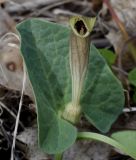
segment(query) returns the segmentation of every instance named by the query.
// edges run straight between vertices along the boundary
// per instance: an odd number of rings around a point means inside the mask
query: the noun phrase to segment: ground
[[[97,16],[97,20],[96,25],[92,33],[92,37],[91,42],[98,48],[108,48],[112,51],[116,52],[118,58],[111,68],[115,74],[123,84],[126,97],[126,102],[124,110],[116,122],[113,124],[111,129],[108,133],[109,136],[112,132],[127,129],[136,129],[136,116],[135,112],[136,110],[134,98],[135,86],[128,83],[128,73],[134,68],[136,64],[128,48],[124,47],[130,40],[135,46],[135,29],[136,27],[134,10],[136,5],[134,0],[129,1],[125,0],[118,1],[116,0],[111,0],[111,2],[113,9],[117,14],[124,27],[128,37],[124,38],[124,34],[115,19],[111,15],[106,5],[102,5],[102,0],[87,0],[81,1],[67,0],[63,1],[59,0],[14,0],[8,1],[4,0],[0,2],[1,5],[0,10],[0,156],[5,160],[9,160],[10,156],[13,138],[13,134],[19,106],[21,95],[23,75],[23,63],[19,48],[19,42],[16,29],[15,30],[16,25],[24,20],[32,17],[36,17],[63,24],[68,25],[68,21],[70,16],[78,14],[91,17]],[[54,158],[52,156],[47,155],[38,149],[37,136],[37,128],[35,102],[30,82],[27,75],[26,87],[23,98],[23,102],[17,136],[15,152],[15,157],[20,160],[49,160]],[[64,160],[122,160],[133,160],[119,151],[106,144],[92,141],[89,142],[85,141],[79,141],[71,147],[64,155]],[[79,130],[87,129],[96,132],[100,132],[87,122],[83,117],[79,125]],[[126,53],[125,56],[118,56],[123,54]],[[131,110],[128,109],[129,106]]]

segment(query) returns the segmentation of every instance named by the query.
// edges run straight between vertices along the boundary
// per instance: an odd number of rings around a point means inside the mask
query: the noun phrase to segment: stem
[[[128,154],[129,154],[124,146],[119,143],[115,140],[109,137],[105,136],[101,134],[89,132],[79,132],[77,136],[78,139],[85,139],[94,140],[106,143],[116,148],[117,148],[122,151]]]
[[[63,153],[60,153],[55,155],[55,160],[62,160],[63,158]]]

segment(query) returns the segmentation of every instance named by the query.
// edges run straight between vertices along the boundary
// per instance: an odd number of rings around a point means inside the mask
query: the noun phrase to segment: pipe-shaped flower
[[[75,123],[79,120],[81,112],[80,102],[80,98],[85,75],[87,70],[89,56],[90,42],[90,32],[91,32],[95,22],[95,18],[90,18],[79,16],[75,16],[77,17],[72,17],[70,20],[70,25],[72,29],[70,43],[70,66],[72,82],[72,98],[71,102],[67,105],[63,113],[63,117],[68,120],[74,123]]]

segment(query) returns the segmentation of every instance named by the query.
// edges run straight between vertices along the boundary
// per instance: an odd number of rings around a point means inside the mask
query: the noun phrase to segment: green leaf
[[[134,93],[132,97],[132,98],[135,104],[136,102],[136,88],[134,88]]]
[[[136,131],[120,131],[122,132],[117,132],[113,134],[112,135],[111,137],[115,140],[121,145],[125,148],[124,149],[123,151],[129,155],[136,159]]]
[[[135,68],[129,72],[128,77],[129,83],[133,85],[134,86],[133,91],[134,93],[132,98],[133,98],[134,103],[136,103],[136,68]]]
[[[93,124],[100,130],[103,132],[107,132],[110,128],[112,124],[122,112],[123,107],[124,103],[124,98],[123,89],[119,81],[113,74],[106,63],[104,59],[100,54],[98,50],[93,46],[91,48],[90,54],[90,58],[88,68],[87,77],[86,75],[85,85],[82,97],[81,104],[84,113],[88,120]]]
[[[39,134],[39,143],[42,148],[48,153],[53,153],[53,154],[61,152],[65,150],[72,145],[75,141],[77,133],[76,128],[69,123],[61,119],[59,114],[61,109],[65,107],[65,103],[69,103],[71,96],[71,83],[69,67],[68,54],[68,43],[69,32],[67,28],[59,25],[47,22],[40,20],[32,19],[34,20],[28,20],[24,22],[17,26],[17,28],[21,35],[21,50],[26,63],[28,72],[34,91],[36,99],[37,105],[38,116]]]
[[[41,147],[45,152],[54,154],[62,152],[71,146],[75,142],[77,134],[76,128],[71,124],[67,121],[63,120],[61,116],[63,111],[69,102],[71,102],[72,94],[71,78],[69,62],[69,44],[70,30],[66,27],[53,23],[48,22],[41,20],[36,19],[32,19],[23,22],[17,26],[17,28],[21,36],[21,51],[26,64],[30,80],[32,84],[36,99],[37,107],[38,118],[39,134],[39,143]],[[89,121],[95,126],[99,129],[104,132],[108,131],[111,125],[116,119],[121,112],[124,104],[123,90],[119,82],[112,73],[109,68],[102,56],[99,53],[96,48],[92,44],[90,55],[88,69],[87,74],[85,78],[84,84],[84,88],[82,92],[81,103],[82,109]]]
[[[101,54],[105,59],[109,65],[110,65],[114,64],[116,57],[116,55],[111,51],[107,49],[99,49],[99,50]]]
[[[129,72],[128,77],[129,82],[133,85],[136,86],[136,68],[133,69],[133,70]]]

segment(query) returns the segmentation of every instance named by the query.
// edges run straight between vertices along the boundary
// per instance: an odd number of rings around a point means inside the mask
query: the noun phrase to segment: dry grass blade
[[[124,108],[123,111],[124,112],[136,112],[136,107],[132,107],[128,108]]]
[[[11,151],[11,160],[14,160],[14,152],[16,139],[17,131],[18,128],[20,115],[23,101],[23,96],[25,88],[26,80],[26,72],[25,65],[23,65],[23,67],[24,71],[23,69],[24,73],[22,87],[21,97],[20,100],[18,112],[16,120],[15,129],[14,130],[13,141]]]

